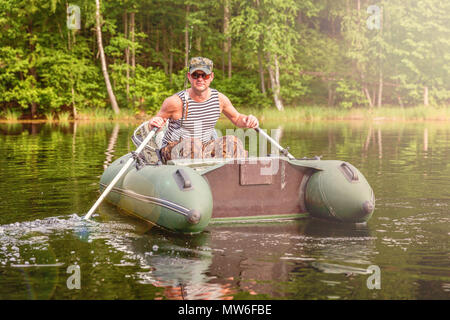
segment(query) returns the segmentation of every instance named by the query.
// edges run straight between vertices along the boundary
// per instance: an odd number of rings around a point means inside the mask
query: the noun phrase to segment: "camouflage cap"
[[[189,67],[189,73],[191,74],[196,71],[199,70],[203,71],[206,74],[211,74],[211,73],[213,69],[213,63],[210,59],[202,57],[195,57],[190,60]]]

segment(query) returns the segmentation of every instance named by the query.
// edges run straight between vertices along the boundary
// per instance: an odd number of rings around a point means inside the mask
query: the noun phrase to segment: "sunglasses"
[[[209,79],[211,75],[210,74],[200,73],[202,74],[195,72],[191,74],[191,77],[194,79],[199,79],[197,78],[201,77],[206,80],[208,80]]]

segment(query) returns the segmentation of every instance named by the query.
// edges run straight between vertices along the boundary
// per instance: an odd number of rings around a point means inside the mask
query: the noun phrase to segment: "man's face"
[[[191,84],[191,87],[196,90],[202,92],[208,89],[208,88],[214,77],[214,74],[212,73],[208,75],[203,72],[204,71],[197,70],[192,73],[192,74],[188,73],[188,78]]]

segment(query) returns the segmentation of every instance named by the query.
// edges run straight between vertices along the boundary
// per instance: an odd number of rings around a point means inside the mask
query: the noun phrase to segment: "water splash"
[[[89,229],[95,228],[95,223],[88,226],[79,215],[73,214],[72,215],[63,217],[51,217],[43,219],[38,219],[30,221],[17,222],[0,226],[0,265],[10,265],[14,266],[21,265],[30,266],[37,265],[38,253],[49,250],[49,241],[51,236],[56,234],[70,231],[80,235],[81,238],[86,236],[89,232]]]

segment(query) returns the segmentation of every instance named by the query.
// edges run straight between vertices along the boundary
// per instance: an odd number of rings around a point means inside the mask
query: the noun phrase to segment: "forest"
[[[385,106],[430,106],[447,107],[450,101],[450,2],[439,0],[122,0],[0,0],[0,118],[45,119],[68,117],[75,119],[89,118],[98,113],[140,115],[153,115],[166,97],[184,89],[187,60],[192,57],[203,56],[213,59],[215,78],[211,86],[227,95],[235,106],[280,110],[305,106],[324,106],[339,110],[358,108],[370,109]]]

